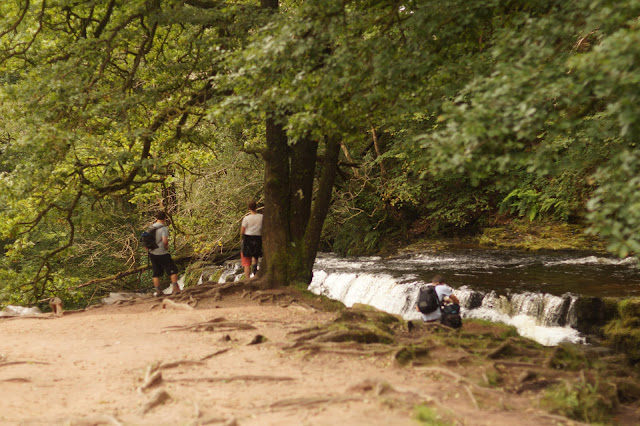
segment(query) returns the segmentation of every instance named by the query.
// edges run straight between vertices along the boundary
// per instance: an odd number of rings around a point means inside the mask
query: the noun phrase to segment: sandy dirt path
[[[366,357],[331,353],[312,356],[286,349],[293,343],[286,333],[332,320],[335,315],[300,306],[257,305],[243,299],[228,300],[190,311],[154,306],[158,300],[144,299],[131,306],[108,306],[48,319],[0,319],[0,425],[90,425],[94,424],[163,425],[231,424],[244,425],[418,425],[414,417],[416,404],[427,403],[450,424],[479,425],[529,425],[562,424],[537,411],[527,407],[527,400],[501,400],[501,395],[487,397],[491,402],[473,400],[462,385],[448,378],[394,365],[390,356]],[[256,328],[244,330],[215,328],[211,331],[178,330],[170,327],[186,327],[220,318]],[[159,384],[144,391],[139,390],[150,366],[158,366],[163,379]],[[170,399],[144,413],[144,408],[157,392],[166,392]],[[258,334],[267,339],[260,344],[250,344]]]

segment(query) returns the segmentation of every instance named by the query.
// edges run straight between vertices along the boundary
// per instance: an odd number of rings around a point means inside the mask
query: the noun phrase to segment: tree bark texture
[[[264,254],[262,279],[267,287],[274,287],[299,282],[307,284],[311,281],[313,264],[317,253],[323,224],[329,209],[340,149],[340,141],[336,138],[326,138],[321,174],[313,203],[315,174],[319,145],[317,141],[302,139],[290,148],[283,126],[272,118],[267,118],[266,123],[266,149],[263,155],[265,163],[265,203],[263,229],[263,248]]]
[[[265,280],[269,287],[286,284],[288,280],[287,268],[288,258],[288,248],[290,239],[289,226],[289,157],[287,137],[282,125],[276,122],[273,117],[267,117],[266,122],[266,149],[263,155],[265,163],[265,204],[263,224],[263,246],[264,258],[262,264],[266,272]]]

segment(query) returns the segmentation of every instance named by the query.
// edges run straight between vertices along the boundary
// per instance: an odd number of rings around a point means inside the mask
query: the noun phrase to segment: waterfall
[[[367,304],[383,311],[416,319],[420,318],[419,314],[411,315],[413,307],[417,301],[417,287],[404,285],[399,285],[393,277],[383,274],[327,273],[323,271],[314,272],[313,280],[308,288],[311,292],[342,302],[349,308],[357,303]]]
[[[544,345],[553,346],[565,341],[584,344],[585,339],[569,325],[575,325],[576,314],[573,310],[577,296],[571,295],[555,296],[550,294],[529,292],[506,295],[498,295],[493,291],[486,294],[464,287],[453,289],[460,301],[463,318],[476,318],[508,324],[516,327],[519,333]],[[388,274],[378,273],[355,273],[339,272],[329,273],[322,270],[315,272],[313,279],[308,288],[311,292],[341,301],[349,308],[356,303],[367,304],[389,313],[399,315],[408,320],[421,320],[421,315],[414,310],[420,286],[425,283],[417,281],[399,283],[397,279]]]
[[[534,253],[512,250],[491,250],[476,248],[460,248],[429,253],[402,254],[389,258],[376,256],[343,258],[331,253],[319,253],[314,265],[314,277],[309,286],[310,291],[341,301],[348,307],[356,303],[367,304],[387,312],[401,316],[407,320],[420,320],[421,316],[415,309],[419,288],[436,274],[444,276],[460,300],[463,318],[477,318],[514,325],[520,334],[546,345],[555,345],[564,341],[583,343],[585,340],[576,329],[590,329],[589,318],[577,310],[579,298],[621,297],[640,296],[640,272],[636,259],[620,259],[600,254],[570,251],[538,252]],[[238,281],[243,273],[239,261],[228,261],[218,282]]]

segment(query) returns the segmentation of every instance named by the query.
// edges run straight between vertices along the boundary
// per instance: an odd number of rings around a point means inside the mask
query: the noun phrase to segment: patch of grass
[[[414,408],[415,418],[420,424],[427,426],[449,426],[455,424],[445,419],[443,415],[439,415],[432,407],[425,405],[419,405]]]
[[[291,286],[302,299],[319,310],[326,312],[339,312],[347,308],[341,301],[334,300],[322,295],[317,295],[308,290],[308,283],[296,282],[291,284]]]
[[[568,371],[580,371],[580,370],[592,368],[592,364],[585,354],[578,351],[575,345],[561,344],[555,348],[548,362],[550,368]]]
[[[429,348],[423,346],[409,345],[402,348],[395,353],[394,358],[398,365],[403,366],[407,365],[411,363],[415,360],[421,359],[428,358],[429,354]]]
[[[541,401],[542,405],[552,412],[563,415],[569,418],[590,423],[607,423],[618,405],[617,393],[615,387],[598,381],[590,384],[583,376],[581,380],[575,383],[566,382],[547,389]]]
[[[475,339],[479,337],[489,337],[496,340],[506,340],[512,337],[518,337],[519,335],[515,327],[501,323],[490,322],[490,321],[479,319],[464,319],[463,336]]]
[[[497,370],[493,369],[490,370],[486,372],[486,374],[487,379],[488,383],[487,383],[489,387],[498,387],[502,385],[503,381],[502,375]]]

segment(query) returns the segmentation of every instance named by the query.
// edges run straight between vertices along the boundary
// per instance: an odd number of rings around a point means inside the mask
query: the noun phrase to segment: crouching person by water
[[[421,313],[422,321],[430,323],[439,321],[444,325],[454,328],[461,328],[461,322],[459,300],[453,293],[453,289],[443,282],[442,276],[436,275],[428,286],[420,290],[416,310]]]

